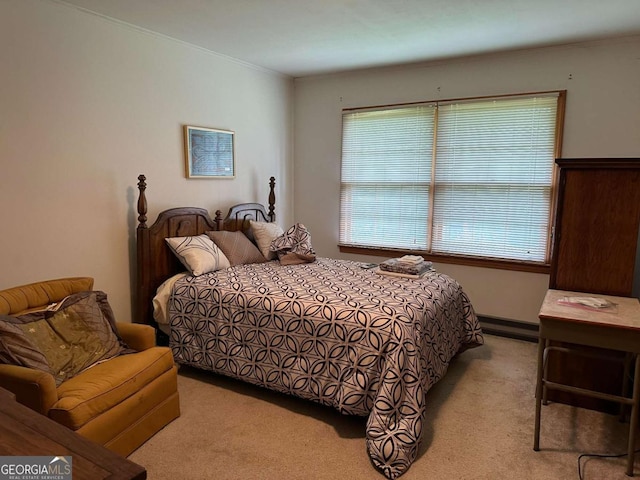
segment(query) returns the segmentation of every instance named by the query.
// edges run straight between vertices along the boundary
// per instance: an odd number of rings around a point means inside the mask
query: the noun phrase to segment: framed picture
[[[187,178],[235,178],[234,131],[199,127],[184,125],[185,147],[185,165]]]

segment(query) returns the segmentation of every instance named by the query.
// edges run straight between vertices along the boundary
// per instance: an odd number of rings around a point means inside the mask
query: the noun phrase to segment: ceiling
[[[457,57],[572,43],[621,36],[640,34],[640,0],[54,0],[189,43],[225,56],[291,76],[298,77],[365,68],[448,59]]]

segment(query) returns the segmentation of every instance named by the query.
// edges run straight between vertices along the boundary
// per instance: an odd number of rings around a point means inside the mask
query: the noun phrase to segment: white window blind
[[[549,228],[554,161],[556,154],[556,123],[559,93],[481,99],[371,111],[352,111],[343,113],[343,142],[340,241],[343,245],[423,251],[429,253],[448,254],[544,263],[548,261]]]
[[[343,131],[340,238],[341,243],[358,246],[369,246],[385,248],[426,249],[428,241],[426,228],[429,206],[428,200],[432,173],[434,106],[426,105],[412,107],[350,113],[343,116]]]

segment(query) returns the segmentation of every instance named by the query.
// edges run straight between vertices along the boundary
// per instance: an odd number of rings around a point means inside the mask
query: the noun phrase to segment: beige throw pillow
[[[268,260],[272,260],[278,257],[276,253],[270,250],[271,242],[284,233],[283,229],[275,223],[265,222],[257,222],[252,220],[250,223],[254,238],[259,249],[263,256]]]

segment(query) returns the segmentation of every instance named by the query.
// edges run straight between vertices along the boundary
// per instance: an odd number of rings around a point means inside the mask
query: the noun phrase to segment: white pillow
[[[266,222],[258,222],[251,220],[250,223],[254,238],[259,249],[263,256],[268,260],[272,260],[277,258],[277,254],[269,249],[272,241],[284,233],[281,227],[274,223]]]
[[[197,276],[218,270],[225,269],[230,267],[230,262],[224,254],[213,242],[207,235],[203,234],[198,236],[182,237],[174,237],[165,239],[172,250],[192,275]]]

